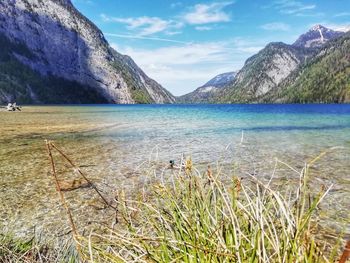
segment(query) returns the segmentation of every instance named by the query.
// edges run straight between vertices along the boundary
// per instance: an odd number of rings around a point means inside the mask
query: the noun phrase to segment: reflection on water
[[[311,173],[315,190],[322,185],[335,185],[323,206],[328,213],[323,216],[340,231],[343,225],[339,222],[350,223],[348,214],[350,191],[350,105],[259,105],[147,106],[107,106],[25,107],[23,112],[0,112],[0,219],[0,223],[13,230],[24,233],[33,229],[61,233],[66,232],[66,219],[56,194],[51,175],[44,140],[54,140],[108,196],[113,196],[114,192],[124,188],[134,192],[150,176],[158,177],[168,173],[166,168],[170,159],[178,162],[182,155],[191,156],[196,165],[204,168],[209,162],[214,168],[218,161],[226,174],[230,176],[234,172],[243,177],[248,173],[268,178],[274,169],[276,158],[300,170],[306,161],[310,160],[326,150],[335,147],[312,167]],[[96,221],[109,216],[108,211],[96,212],[96,207],[101,206],[97,198],[91,194],[91,189],[81,189],[66,194],[74,212],[86,221]],[[276,173],[282,185],[298,178],[285,167],[277,167]],[[55,155],[58,164],[58,171],[62,178],[72,177],[71,169]],[[147,174],[151,165],[157,165],[156,173]],[[96,218],[90,215],[99,214]]]

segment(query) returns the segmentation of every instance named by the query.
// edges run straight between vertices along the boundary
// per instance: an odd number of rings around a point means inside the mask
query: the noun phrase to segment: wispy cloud
[[[111,22],[125,24],[127,29],[132,31],[139,36],[148,36],[160,33],[170,36],[182,33],[179,29],[183,28],[186,25],[192,25],[197,31],[207,31],[213,29],[206,24],[209,24],[223,22],[229,22],[231,19],[229,14],[224,9],[234,3],[232,0],[228,2],[215,2],[208,4],[197,4],[188,8],[188,12],[176,15],[169,19],[157,17],[141,16],[143,17],[128,17],[126,18],[109,16],[105,14],[100,15],[104,22]],[[175,2],[169,7],[174,8],[182,6],[183,2]]]
[[[349,16],[350,18],[350,12],[340,12],[342,13],[335,14],[334,17],[345,17]]]
[[[174,46],[164,47],[156,49],[150,50],[138,50],[131,48],[125,48],[124,51],[127,54],[131,54],[141,65],[145,65],[150,64],[161,66],[163,68],[166,64],[167,66],[174,65],[193,65],[191,64],[222,62],[225,58],[226,52],[224,43],[217,43],[203,43],[189,44],[178,46]]]
[[[325,16],[325,13],[321,12],[309,12],[307,13],[299,13],[295,14],[295,16],[300,17],[320,17]]]
[[[165,38],[153,37],[140,36],[136,35],[118,34],[110,33],[106,33],[103,35],[107,36],[120,38],[133,39],[146,40],[157,41],[174,43],[181,44],[191,44],[191,42],[187,42],[170,39]]]
[[[166,30],[165,35],[170,36],[178,35],[182,33],[182,31],[167,31]]]
[[[346,23],[332,23],[324,22],[320,24],[324,25],[326,27],[337,31],[346,32],[350,30],[350,22]]]
[[[173,8],[181,7],[183,4],[182,2],[174,2],[172,3],[171,3],[170,7]]]
[[[209,31],[213,29],[212,27],[208,26],[196,26],[195,29],[199,31]]]
[[[182,23],[177,22],[170,20],[165,20],[158,17],[150,17],[146,16],[133,18],[132,17],[126,18],[113,17],[102,14],[101,17],[105,22],[114,22],[119,23],[126,24],[128,29],[131,30],[136,31],[139,36],[146,36],[161,32],[165,32],[174,29],[178,29],[182,27]]]
[[[230,14],[225,11],[224,9],[229,6],[233,4],[233,2],[213,2],[215,3],[207,4],[197,4],[193,7],[192,7],[190,11],[184,14],[183,13],[182,19],[187,23],[193,25],[197,25],[222,22],[227,22],[231,21]]]
[[[260,26],[260,28],[261,28],[268,31],[288,31],[290,30],[290,26],[288,24],[280,22],[275,22],[273,23],[268,23]]]
[[[317,7],[316,4],[306,4],[302,2],[293,0],[278,0],[273,3],[272,6],[273,7],[283,14],[295,15],[299,16],[300,15],[309,14],[307,13],[313,10]]]

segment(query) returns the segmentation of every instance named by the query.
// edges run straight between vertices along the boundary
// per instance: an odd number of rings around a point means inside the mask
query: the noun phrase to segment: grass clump
[[[316,195],[311,195],[307,182],[308,166],[300,173],[299,184],[292,190],[282,193],[274,191],[271,186],[271,181],[264,183],[252,177],[244,184],[238,178],[234,178],[229,182],[224,183],[208,169],[205,175],[194,174],[192,167],[187,167],[168,183],[156,185],[148,197],[145,193],[137,200],[128,200],[124,197],[119,198],[119,209],[124,227],[119,231],[111,230],[107,235],[97,235],[91,234],[87,241],[89,250],[85,255],[93,262],[251,262],[333,262],[333,258],[327,258],[323,253],[324,248],[315,241],[313,231],[317,228],[313,219],[320,203],[329,189],[321,188]],[[189,161],[185,166],[193,164]]]
[[[17,240],[11,236],[9,235],[2,235],[4,234],[0,235],[0,262],[10,262],[10,260],[14,260],[15,262],[19,257],[24,258],[33,257],[38,251],[34,252],[33,247],[33,239],[32,239],[25,241]]]
[[[3,263],[24,262],[22,263],[51,262],[49,263],[58,262],[65,262],[74,263],[79,262],[77,251],[71,241],[67,240],[61,243],[61,246],[56,248],[50,245],[49,242],[39,242],[35,237],[24,239],[17,238],[10,234],[0,234],[0,262]]]

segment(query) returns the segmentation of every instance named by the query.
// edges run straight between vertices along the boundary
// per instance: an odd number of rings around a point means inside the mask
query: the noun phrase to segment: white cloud
[[[213,29],[212,27],[208,26],[196,26],[195,29],[199,31],[209,31]]]
[[[208,63],[220,62],[225,60],[226,53],[223,44],[219,43],[206,43],[202,44],[189,44],[181,46],[171,46],[167,47],[159,48],[155,50],[138,50],[131,48],[125,48],[123,52],[135,58],[139,64],[144,65],[150,64],[159,65],[187,65],[203,63]]]
[[[209,42],[197,44],[191,43],[158,48],[150,50],[138,48],[138,49],[124,46],[112,45],[116,50],[124,54],[131,56],[140,67],[152,78],[156,80],[176,95],[181,95],[189,92],[200,86],[216,75],[225,72],[236,70],[242,67],[245,59],[254,54],[263,47],[261,46],[256,46],[255,42],[237,38],[229,41],[221,42]]]
[[[280,22],[276,22],[272,23],[268,23],[260,26],[262,29],[270,31],[288,31],[290,30],[290,26],[287,24]]]
[[[335,17],[343,17],[350,16],[350,12],[341,12],[343,13],[339,13],[335,15],[333,16]]]
[[[230,15],[223,10],[234,2],[230,2],[216,2],[209,4],[198,4],[190,8],[190,11],[179,16],[177,16],[177,21],[174,19],[165,19],[158,17],[151,17],[147,16],[122,18],[109,16],[105,14],[101,14],[101,17],[104,22],[112,22],[125,24],[128,30],[131,30],[139,36],[148,36],[159,33],[163,33],[169,36],[182,33],[179,29],[183,28],[186,25],[197,25],[194,29],[201,31],[213,29],[208,26],[203,26],[206,24],[230,21]],[[180,1],[175,3],[171,4],[171,9],[183,5]]]
[[[131,39],[148,40],[155,41],[168,42],[180,44],[191,44],[188,42],[180,41],[172,39],[155,37],[140,36],[136,35],[120,34],[108,33],[103,34],[106,36],[122,38]]]
[[[338,31],[346,32],[350,30],[350,22],[348,23],[343,24],[327,23],[323,23],[321,24],[328,28]]]
[[[164,33],[168,36],[178,35],[182,33],[182,31],[167,31]]]
[[[273,3],[272,6],[280,12],[284,14],[295,15],[299,16],[302,15],[307,15],[306,13],[309,11],[313,10],[317,7],[316,6],[315,4],[305,4],[299,1],[291,0],[278,0]]]
[[[318,17],[325,16],[325,13],[321,12],[314,13],[308,12],[310,13],[299,13],[295,14],[295,16],[302,17]]]
[[[223,10],[226,7],[234,3],[232,2],[213,2],[215,3],[207,4],[198,4],[194,6],[190,12],[186,13],[182,16],[182,18],[186,23],[194,25],[198,25],[205,24],[223,22],[228,22],[231,20],[230,15]]]
[[[161,32],[166,32],[172,29],[178,29],[182,27],[182,23],[180,23],[170,20],[165,20],[158,17],[150,17],[146,16],[133,18],[126,18],[112,17],[102,14],[101,17],[105,22],[113,22],[126,24],[128,29],[131,30],[137,31],[139,36],[146,36]]]
[[[282,10],[282,13],[289,14],[302,14],[302,11],[308,10],[312,10],[316,8],[316,5],[304,5],[306,6],[297,7],[293,9],[287,10],[289,9],[285,10]]]

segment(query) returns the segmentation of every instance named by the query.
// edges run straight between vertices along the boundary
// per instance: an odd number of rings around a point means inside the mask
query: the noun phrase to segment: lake
[[[349,225],[350,183],[350,105],[89,105],[84,106],[25,106],[22,112],[0,112],[0,223],[4,231],[14,232],[23,235],[41,232],[60,235],[69,229],[55,189],[45,146],[45,139],[51,140],[68,155],[105,194],[111,196],[122,188],[132,194],[140,190],[151,178],[162,179],[168,175],[169,160],[175,160],[175,165],[179,165],[183,156],[187,158],[191,156],[194,163],[200,171],[204,173],[208,163],[215,169],[220,166],[223,176],[229,177],[234,174],[244,178],[248,173],[263,179],[269,179],[274,170],[279,182],[276,187],[285,187],[298,180],[298,175],[290,169],[280,164],[276,166],[277,159],[300,171],[306,163],[322,153],[327,152],[312,167],[310,174],[312,187],[315,192],[323,185],[333,187],[322,206],[321,221],[324,226],[340,232],[350,233]],[[82,218],[82,225],[87,221],[94,222],[112,216],[107,212],[98,212],[100,204],[90,188],[67,192],[67,198],[75,214]],[[76,178],[68,164],[54,154],[59,175],[62,179]]]

